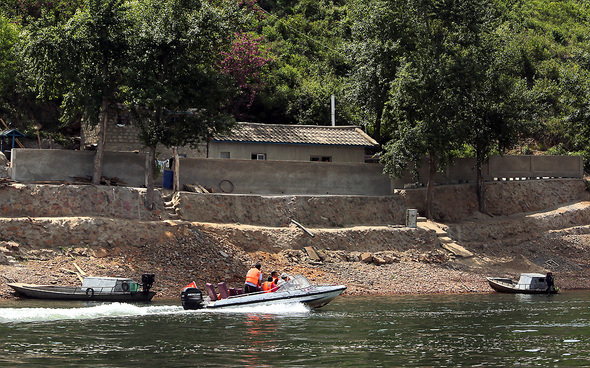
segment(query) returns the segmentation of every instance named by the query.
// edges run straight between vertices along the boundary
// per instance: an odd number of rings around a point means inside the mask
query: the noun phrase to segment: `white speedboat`
[[[302,303],[313,308],[319,308],[327,304],[342,293],[347,287],[343,285],[312,285],[303,275],[297,275],[292,277],[289,281],[279,286],[278,290],[273,292],[266,292],[244,293],[238,290],[232,289],[228,289],[225,283],[218,284],[219,294],[217,294],[211,284],[206,284],[206,288],[208,296],[204,297],[202,292],[193,284],[184,288],[181,293],[181,299],[184,309],[220,308],[229,307],[276,304],[281,303]]]

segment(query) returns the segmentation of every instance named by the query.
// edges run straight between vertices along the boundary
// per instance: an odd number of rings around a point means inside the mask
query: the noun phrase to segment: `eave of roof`
[[[236,127],[232,131],[230,135],[214,137],[213,141],[218,142],[228,142],[252,144],[274,144],[297,145],[340,146],[373,147],[379,144],[356,126],[321,126],[299,125],[262,124],[256,123],[237,123]]]
[[[0,136],[3,137],[24,137],[25,135],[16,129],[7,129],[9,130],[0,131]]]

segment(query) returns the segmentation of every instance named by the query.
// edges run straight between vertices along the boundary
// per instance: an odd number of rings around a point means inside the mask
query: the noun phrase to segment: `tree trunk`
[[[172,147],[173,153],[173,160],[174,164],[173,171],[173,192],[175,193],[179,191],[179,171],[180,167],[179,162],[178,148],[176,147]]]
[[[96,150],[94,157],[94,167],[92,179],[92,184],[96,185],[100,185],[102,175],[102,171],[104,152],[104,147],[106,136],[106,129],[108,118],[108,110],[109,102],[107,97],[103,97],[99,121],[99,125],[98,140]]]
[[[375,142],[376,140],[381,147],[381,139],[382,141],[381,132],[381,125],[383,110],[383,106],[379,106],[377,107],[375,123],[374,136]]]
[[[482,175],[483,158],[481,156],[480,149],[478,149],[476,155],[476,164],[477,186],[477,195],[479,207],[479,212],[486,214],[487,212],[487,206],[485,198],[485,188]]]
[[[436,171],[436,160],[432,153],[429,157],[429,176],[427,186],[426,210],[426,216],[428,219],[432,219],[432,208],[434,200],[435,179]]]
[[[149,147],[148,155],[146,161],[146,171],[145,169],[146,177],[146,188],[147,188],[146,192],[145,205],[148,210],[154,210],[154,165],[156,153],[156,147]]]
[[[479,207],[479,211],[482,213],[487,213],[487,207],[485,199],[485,188],[482,177],[481,167],[482,166],[478,165],[477,170],[477,192]]]

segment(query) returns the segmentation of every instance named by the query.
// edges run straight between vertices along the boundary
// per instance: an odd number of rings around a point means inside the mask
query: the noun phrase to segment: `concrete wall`
[[[402,180],[392,180],[382,173],[383,166],[378,164],[323,162],[233,160],[221,159],[180,159],[180,184],[198,184],[210,188],[216,193],[292,195],[359,195],[380,196],[391,195],[395,188],[403,188],[406,183],[415,183],[409,176]],[[48,181],[73,181],[75,177],[88,177],[92,175],[94,151],[14,149],[12,164],[12,179],[23,182]],[[563,178],[583,178],[582,157],[576,156],[493,156],[484,170],[484,179]],[[128,152],[105,152],[103,176],[118,178],[130,186],[140,187],[144,185],[145,154]],[[475,172],[472,159],[461,159],[436,177],[437,184],[475,183]],[[421,184],[425,185],[427,180],[426,165],[422,166]],[[155,181],[161,185],[163,177],[158,177]]]
[[[488,164],[482,170],[485,180],[517,178],[569,177],[583,178],[583,158],[580,156],[491,156]]]
[[[326,156],[332,158],[332,162],[351,163],[364,163],[365,159],[365,147],[341,147],[314,145],[271,144],[250,144],[227,142],[211,142],[209,145],[209,158],[221,158],[220,152],[230,152],[230,159],[235,159],[250,160],[252,154],[262,153],[266,155],[266,159],[270,161],[300,161],[309,162],[311,156]]]
[[[482,170],[483,179],[489,181],[498,180],[552,178],[583,178],[583,158],[579,156],[504,156],[494,155],[489,158],[489,162],[483,165]],[[454,164],[449,166],[442,172],[436,173],[435,180],[436,184],[448,184],[475,183],[477,178],[475,167],[476,162],[474,158],[455,159]],[[409,182],[425,186],[428,180],[428,160],[424,158],[418,170],[419,178],[417,179],[412,176],[410,171],[402,178],[393,180],[393,188],[404,188]]]
[[[322,162],[269,161],[212,159],[181,159],[180,164],[180,185],[197,183],[201,185],[213,189],[215,193],[251,194],[318,194],[365,195],[391,195],[390,179],[382,173],[382,166],[377,164],[350,164]]]
[[[74,177],[91,177],[93,172],[93,161],[95,151],[43,150],[23,149],[13,149],[12,168],[12,180],[25,182],[46,181],[74,181]],[[105,152],[103,164],[103,176],[111,178],[115,177],[120,179],[129,186],[140,187],[144,185],[146,154],[142,153],[122,152]]]

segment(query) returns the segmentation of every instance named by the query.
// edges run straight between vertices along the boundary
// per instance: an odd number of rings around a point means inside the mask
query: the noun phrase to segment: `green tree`
[[[382,126],[383,114],[387,103],[392,82],[396,79],[399,66],[405,54],[414,49],[410,18],[406,16],[406,6],[405,1],[387,1],[364,0],[352,3],[349,10],[352,24],[351,29],[351,40],[346,46],[346,52],[353,66],[348,77],[347,98],[361,108],[361,115],[371,134],[380,144],[387,138],[383,136]]]
[[[11,92],[15,89],[16,83],[16,79],[18,68],[18,62],[16,48],[19,33],[16,25],[12,23],[4,16],[0,15],[0,118],[4,117],[4,114],[11,109],[12,102],[10,98]],[[4,128],[0,124],[0,129]]]
[[[92,184],[100,184],[101,177],[106,127],[110,108],[120,101],[120,86],[123,66],[125,62],[125,32],[128,27],[125,17],[124,0],[86,0],[82,11],[77,12],[74,17],[64,24],[39,28],[33,27],[27,35],[26,44],[24,48],[24,59],[39,91],[41,97],[63,97],[63,121],[68,121],[81,115],[85,122],[91,125],[98,125],[98,142],[94,159],[94,166]]]
[[[55,25],[64,22],[73,16],[77,10],[82,8],[83,0],[4,0],[0,5],[0,13],[4,13],[7,17],[24,26],[27,26],[42,19],[46,24]]]
[[[260,7],[264,9],[265,18],[259,22],[257,31],[264,36],[273,60],[269,64],[269,72],[265,89],[256,96],[248,117],[252,121],[277,123],[318,124],[330,124],[330,95],[336,95],[337,109],[336,118],[338,124],[351,123],[353,114],[352,109],[344,98],[344,78],[348,70],[344,53],[341,48],[346,31],[346,2],[342,0],[332,1],[303,0],[303,1],[260,2]]]
[[[194,145],[216,133],[230,128],[234,119],[222,112],[233,93],[232,80],[220,71],[221,51],[226,50],[230,42],[233,29],[230,25],[230,19],[236,19],[238,13],[235,7],[223,8],[211,6],[208,1],[192,0],[136,0],[130,14],[134,22],[134,28],[129,37],[130,50],[127,56],[130,61],[127,76],[127,103],[134,110],[135,124],[140,128],[140,139],[149,150],[149,162],[154,163],[157,145],[161,144],[167,147]],[[153,208],[153,165],[148,165],[146,174],[147,184],[146,207]]]
[[[394,138],[386,144],[382,158],[386,172],[393,176],[401,176],[411,162],[419,162],[425,153],[429,160],[429,173],[426,202],[426,217],[432,217],[432,206],[434,199],[434,177],[436,172],[452,162],[456,151],[466,139],[468,127],[465,123],[465,112],[473,101],[473,95],[478,83],[477,77],[483,69],[479,60],[481,39],[489,30],[492,14],[489,10],[494,5],[488,0],[436,0],[427,2],[417,0],[406,2],[404,16],[412,26],[410,38],[416,39],[416,48],[407,52],[393,82],[388,101],[387,123],[391,125]]]
[[[492,153],[504,153],[515,146],[521,137],[528,132],[530,124],[526,122],[533,118],[535,106],[531,91],[527,89],[526,78],[520,75],[514,65],[514,61],[519,59],[519,48],[512,45],[509,27],[496,25],[491,23],[492,28],[488,29],[482,36],[480,41],[474,49],[475,65],[465,77],[471,80],[470,89],[461,108],[461,118],[466,125],[465,131],[466,135],[465,142],[475,154],[476,164],[477,190],[480,212],[487,213],[487,208],[485,198],[485,187],[483,181],[482,168]],[[502,18],[499,13],[494,19]]]

